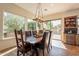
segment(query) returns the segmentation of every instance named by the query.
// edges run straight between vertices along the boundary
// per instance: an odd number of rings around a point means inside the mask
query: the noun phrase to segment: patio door
[[[52,26],[51,30],[53,31],[52,35],[52,39],[57,40],[61,40],[61,19],[57,20],[55,20],[51,21]]]

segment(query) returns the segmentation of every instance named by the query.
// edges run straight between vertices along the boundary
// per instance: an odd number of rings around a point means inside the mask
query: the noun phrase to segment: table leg
[[[38,53],[38,52],[37,48],[33,46],[32,47],[32,56],[33,56],[35,52],[36,56],[40,55]]]

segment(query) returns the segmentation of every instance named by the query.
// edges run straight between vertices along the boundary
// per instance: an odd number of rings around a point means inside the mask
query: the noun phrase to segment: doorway
[[[52,24],[51,30],[53,31],[52,34],[51,41],[52,39],[52,46],[57,47],[55,48],[59,48],[66,49],[66,47],[65,47],[63,42],[62,41],[62,19],[57,19],[59,20],[55,20],[51,21],[51,26]]]
[[[61,31],[62,27],[61,29],[62,23],[61,25],[61,20],[54,20],[52,21],[51,22],[52,26],[51,30],[53,31],[52,35],[52,39],[57,40],[61,40]]]

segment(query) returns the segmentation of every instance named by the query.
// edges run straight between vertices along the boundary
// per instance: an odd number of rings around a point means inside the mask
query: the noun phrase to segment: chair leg
[[[43,51],[43,57],[44,55],[44,49]]]
[[[19,50],[17,50],[17,56],[19,56]]]
[[[36,49],[35,53],[36,51],[36,56],[40,55],[38,54],[38,50],[36,48],[35,51]]]
[[[23,52],[23,56],[25,56],[25,52]]]
[[[50,48],[49,49],[48,47],[47,52],[49,55]]]

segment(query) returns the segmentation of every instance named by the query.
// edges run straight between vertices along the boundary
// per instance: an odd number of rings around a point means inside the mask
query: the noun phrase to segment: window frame
[[[25,18],[23,19],[25,23],[26,18],[23,16],[10,12],[4,11],[3,14],[3,40],[12,39],[16,38],[15,37],[15,36],[8,37],[4,37],[4,28],[5,24],[4,26],[5,17],[5,13],[7,13],[8,15],[8,13],[13,15],[14,16]],[[25,24],[24,28],[26,26]],[[25,31],[25,28],[24,29]]]

